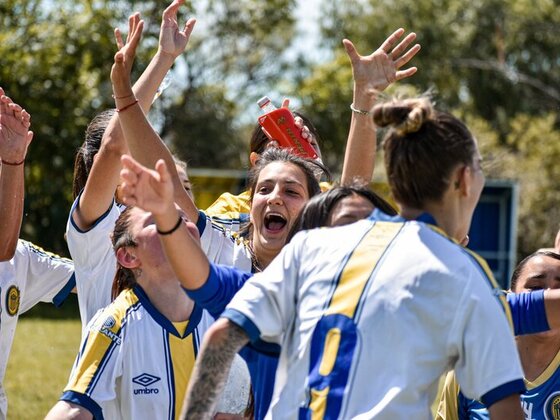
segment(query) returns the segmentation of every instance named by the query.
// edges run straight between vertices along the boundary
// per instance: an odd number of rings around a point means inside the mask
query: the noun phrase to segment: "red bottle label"
[[[316,152],[308,141],[301,137],[301,129],[296,126],[292,113],[286,108],[280,108],[259,117],[258,122],[264,129],[270,139],[278,142],[279,146],[283,148],[290,148],[294,154],[306,158],[316,159],[318,156]]]

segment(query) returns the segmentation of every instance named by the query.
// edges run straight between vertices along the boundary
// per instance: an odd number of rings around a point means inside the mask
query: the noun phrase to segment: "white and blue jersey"
[[[89,324],[67,385],[60,399],[82,406],[90,411],[95,419],[166,419],[171,420],[179,418],[185,394],[202,336],[213,320],[203,309],[196,304],[188,322],[171,322],[153,306],[140,286],[136,285],[133,289],[125,290],[107,307],[97,313]]]
[[[449,239],[438,230],[416,221],[393,223],[365,220],[346,226],[298,233],[266,270],[250,279],[235,296],[222,316],[241,326],[254,344],[261,340],[282,346],[272,403],[266,418],[333,418],[387,419],[402,418],[431,419],[431,405],[436,395],[439,377],[454,367],[465,393],[489,404],[524,390],[521,367],[506,317],[495,296],[497,286],[484,262]]]
[[[19,315],[30,309],[39,302],[52,302],[59,307],[75,286],[74,268],[72,261],[47,252],[29,242],[20,239],[17,244],[15,255],[10,261],[0,262],[0,419],[6,419],[7,405],[6,396],[2,385]]]
[[[555,420],[560,419],[560,352],[558,352],[547,368],[533,381],[525,381],[527,389],[521,396],[521,402],[525,420]],[[460,390],[452,371],[446,378],[444,389],[444,396],[441,401],[436,419],[449,420],[490,420],[490,415],[485,405],[476,400],[466,398]]]
[[[97,311],[103,308],[111,303],[111,289],[117,266],[117,261],[112,247],[111,236],[116,221],[125,207],[113,201],[108,210],[86,231],[80,229],[73,220],[73,216],[79,203],[80,195],[74,202],[70,212],[66,230],[68,247],[70,254],[75,265],[77,293],[82,327],[82,334],[86,333],[86,326]]]

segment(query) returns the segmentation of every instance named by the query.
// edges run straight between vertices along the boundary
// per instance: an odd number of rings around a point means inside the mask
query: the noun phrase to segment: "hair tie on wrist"
[[[352,111],[353,112],[360,115],[373,115],[372,111],[362,110],[355,108],[353,102],[351,105],[350,103],[350,108]]]
[[[116,112],[120,113],[125,111],[133,106],[138,103],[138,100],[136,98],[135,101],[127,105],[122,108],[118,109],[117,107]]]
[[[3,165],[4,164],[10,166],[18,166],[22,165],[25,161],[25,158],[19,162],[10,162],[3,159],[0,159]]]
[[[175,232],[181,225],[183,221],[182,217],[180,215],[175,226],[169,230],[165,231],[162,231],[156,226],[157,233],[161,235],[169,235]]]

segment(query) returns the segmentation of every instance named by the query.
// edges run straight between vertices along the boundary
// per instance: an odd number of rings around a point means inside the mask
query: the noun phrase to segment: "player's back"
[[[290,401],[298,401],[300,414],[322,413],[327,418],[430,418],[430,406],[435,396],[439,376],[458,362],[462,380],[471,393],[478,397],[520,376],[519,369],[515,362],[500,361],[502,352],[514,348],[505,317],[495,298],[481,268],[465,250],[432,228],[419,222],[394,223],[363,221],[346,227],[318,230],[300,235],[294,242],[295,254],[300,254],[296,267],[298,282],[295,286],[297,314],[293,327],[294,334],[287,334],[284,340],[275,394],[281,399],[273,402],[272,418],[287,418],[297,413],[289,409]],[[478,333],[482,342],[476,342]]]

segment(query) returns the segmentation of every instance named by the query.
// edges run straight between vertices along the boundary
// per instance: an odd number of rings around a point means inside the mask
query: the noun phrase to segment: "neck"
[[[530,381],[536,380],[546,369],[557,355],[560,350],[560,334],[553,331],[545,333],[519,336],[516,338],[517,346],[524,372],[525,378]]]
[[[428,203],[421,209],[414,208],[405,206],[406,205],[401,206],[401,216],[408,220],[414,220],[422,214],[424,213],[428,213],[435,219],[437,226],[445,232],[449,236],[460,242],[463,238],[464,234],[461,233],[461,228],[458,222],[459,218],[458,210],[443,202],[441,203]]]
[[[278,252],[265,249],[252,241],[249,244],[249,249],[251,254],[253,266],[258,270],[256,271],[261,271],[265,269],[270,263],[278,254]]]
[[[194,302],[190,299],[182,288],[178,280],[174,278],[153,280],[143,276],[138,280],[138,284],[142,287],[154,307],[171,322],[178,322],[188,320],[194,307]]]

